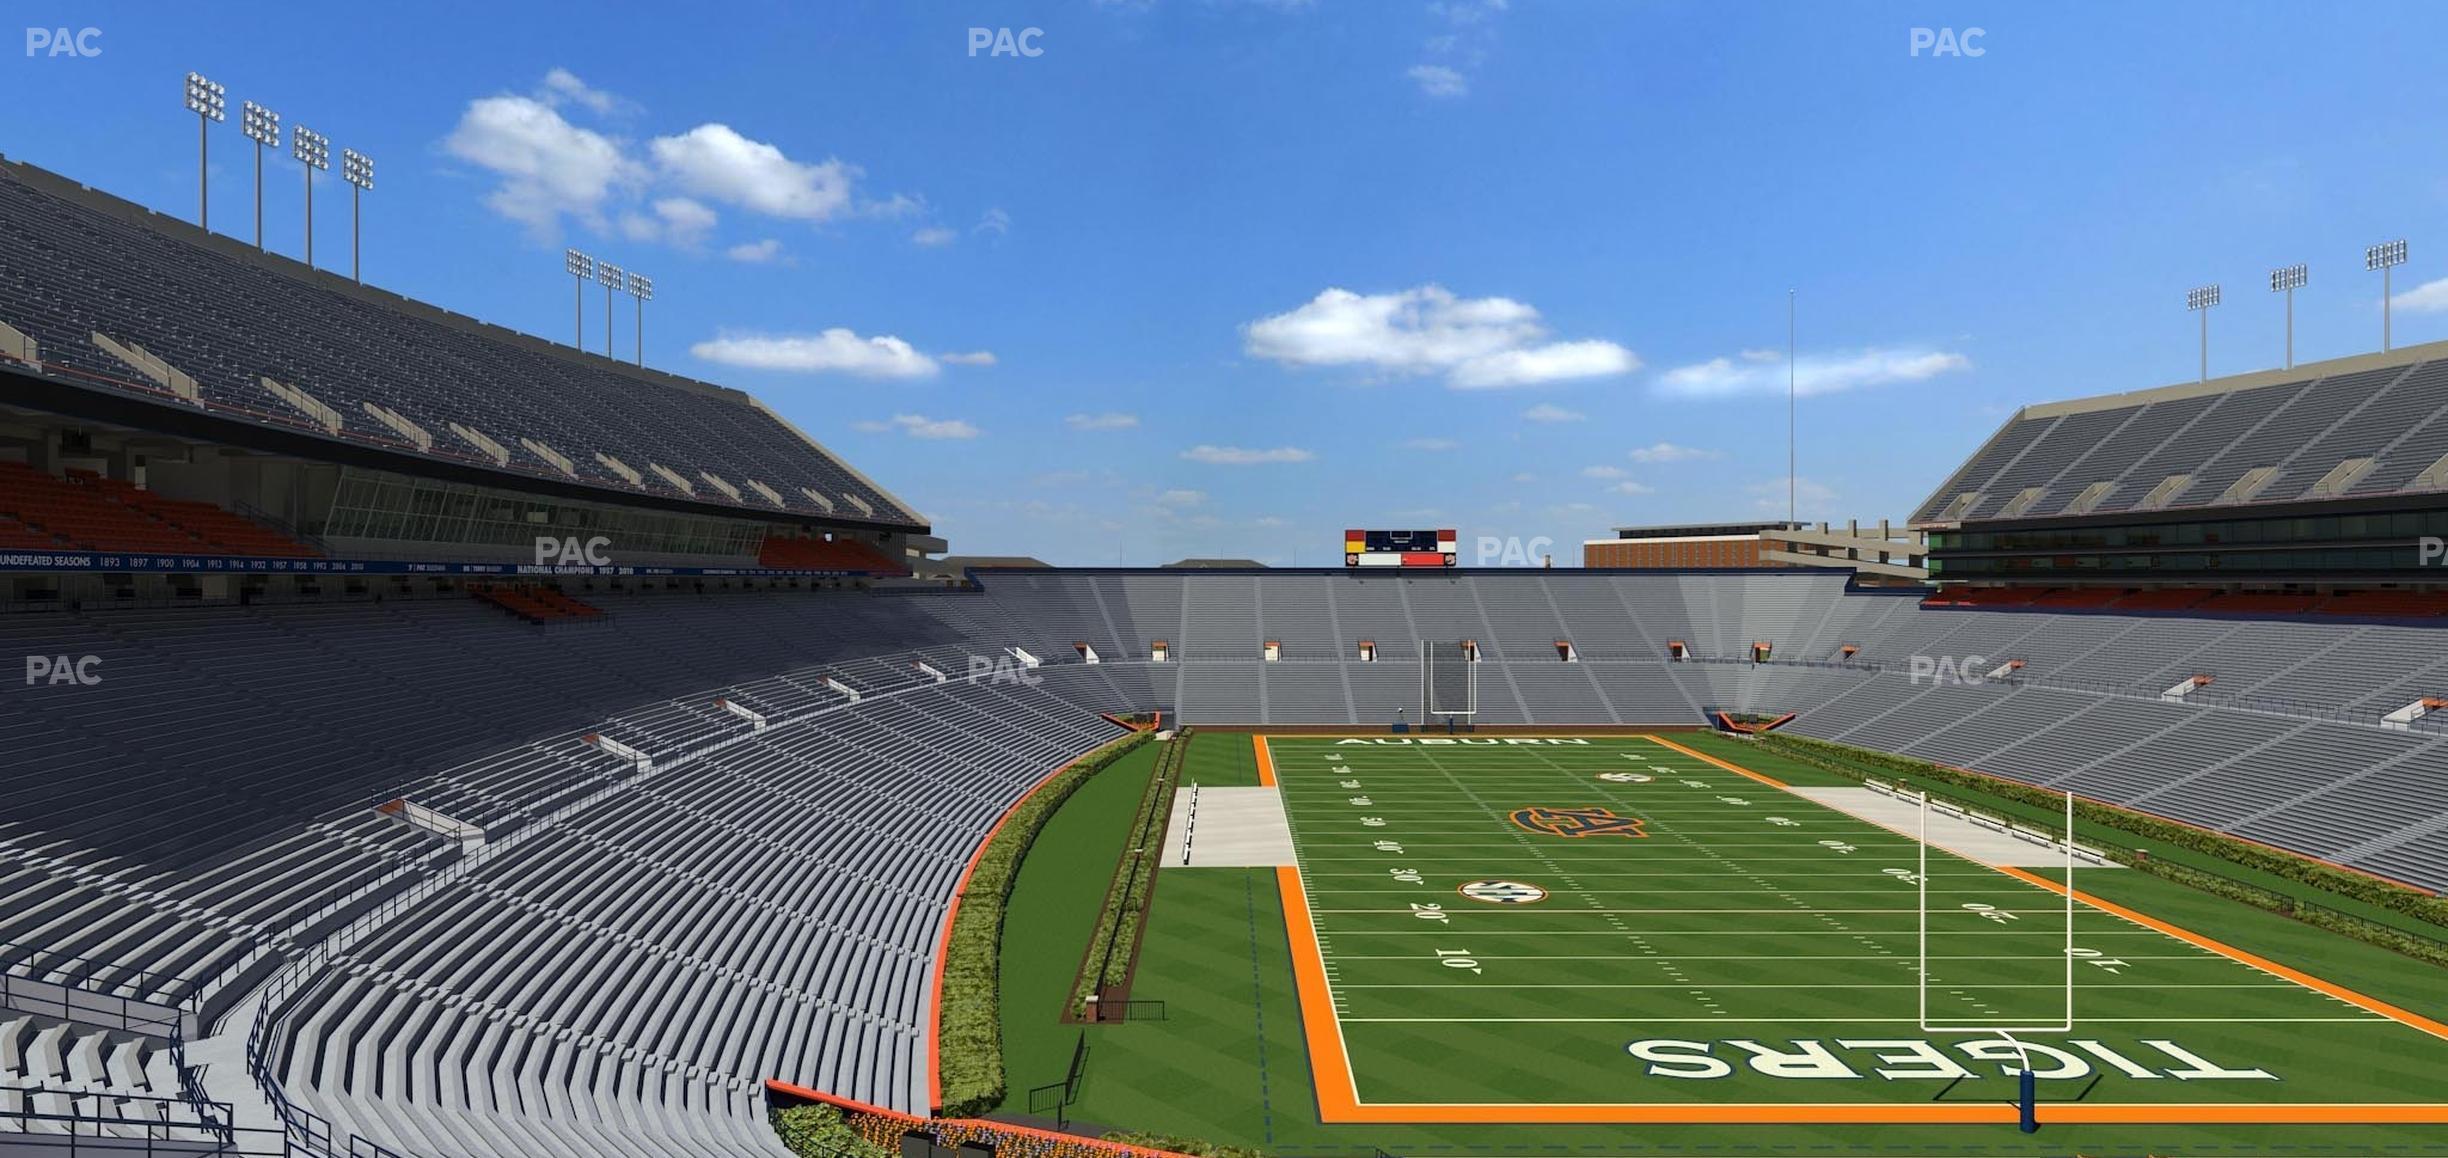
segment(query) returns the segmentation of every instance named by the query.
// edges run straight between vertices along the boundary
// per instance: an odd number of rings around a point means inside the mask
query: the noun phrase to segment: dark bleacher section
[[[2206,395],[2177,389],[2138,401],[2119,396],[2025,412],[2007,424],[1913,514],[1912,523],[2058,515],[2097,482],[2116,485],[2090,512],[2104,514],[2135,510],[2170,476],[2191,475],[2192,481],[2156,504],[2166,510],[2329,497],[2310,493],[2331,471],[2351,459],[2374,458],[2373,467],[2339,493],[2347,497],[2399,493],[2448,453],[2448,358],[2291,379]],[[2230,496],[2230,487],[2262,467],[2278,472],[2259,488]],[[2019,494],[2030,487],[2044,488],[2038,501],[2008,513]],[[1964,508],[1958,500],[1976,492],[1984,497]]]
[[[433,437],[431,455],[493,467],[449,427],[455,422],[475,428],[510,452],[508,469],[555,479],[573,477],[520,442],[533,438],[568,458],[576,480],[612,490],[915,527],[921,521],[893,498],[735,391],[630,368],[352,285],[240,247],[24,166],[0,162],[0,244],[12,257],[0,266],[0,318],[38,341],[44,361],[137,393],[170,398],[90,339],[94,333],[139,345],[196,381],[202,405],[321,432],[322,428],[259,384],[264,376],[301,390],[338,413],[343,436],[404,450],[416,449],[363,405],[373,402],[405,417]],[[686,478],[694,492],[673,485],[649,467],[657,462]],[[614,456],[644,478],[635,484],[595,456]],[[740,491],[736,503],[700,474],[709,471]],[[782,496],[780,509],[748,485],[754,479]],[[823,494],[830,507],[807,498],[801,487]]]

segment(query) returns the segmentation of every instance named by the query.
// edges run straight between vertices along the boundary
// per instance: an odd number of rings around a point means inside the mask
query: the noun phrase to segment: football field
[[[2403,1123],[2448,1121],[2448,1026],[2082,892],[2083,874],[2128,870],[2077,868],[2070,937],[2061,870],[1993,867],[1929,848],[1912,838],[1795,794],[1777,780],[1662,737],[1399,737],[1253,739],[1261,777],[1280,789],[1299,863],[1278,873],[1318,1111],[1323,1122],[1438,1123],[1929,1123],[2010,1121],[2022,1059],[2038,1074],[2042,1122]]]

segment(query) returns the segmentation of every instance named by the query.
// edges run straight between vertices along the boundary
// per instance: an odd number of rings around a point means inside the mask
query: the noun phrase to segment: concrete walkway
[[[1928,817],[1928,844],[1988,865],[2044,868],[2063,866],[2066,856],[2060,848],[2033,843],[1933,810]],[[1916,839],[1921,832],[1921,809],[1918,802],[1894,798],[1864,787],[1790,787],[1792,793]],[[2123,867],[2110,862],[2105,866],[2078,860],[2078,870]]]
[[[1196,794],[1195,832],[1191,822],[1192,789],[1186,784],[1175,793],[1165,843],[1163,867],[1268,867],[1295,864],[1294,846],[1278,789],[1270,787],[1203,787]],[[1189,842],[1189,860],[1184,864],[1184,840]]]

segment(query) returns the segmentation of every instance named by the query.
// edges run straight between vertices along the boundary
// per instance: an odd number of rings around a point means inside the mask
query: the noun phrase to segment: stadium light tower
[[[374,188],[374,164],[370,158],[352,149],[343,149],[343,178],[352,188],[352,279],[362,284],[360,249],[361,194]]]
[[[632,271],[627,276],[627,290],[637,302],[636,328],[637,366],[643,367],[643,305],[653,297],[653,283],[649,277]]]
[[[595,274],[595,263],[593,258],[574,249],[565,249],[565,271],[575,278],[574,305],[575,329],[573,346],[583,350],[583,286]]]
[[[597,280],[605,289],[606,317],[605,336],[606,348],[605,352],[608,359],[612,356],[612,314],[614,295],[625,287],[625,273],[621,268],[607,262],[599,262],[597,268]]]
[[[277,148],[280,142],[280,114],[247,100],[242,107],[242,133],[254,143],[254,209],[255,243],[259,250],[263,248],[263,191],[262,158],[266,147]]]
[[[2207,382],[2207,325],[2208,311],[2220,303],[2220,286],[2214,284],[2189,290],[2186,296],[2186,308],[2201,315],[2201,380]]]
[[[225,91],[222,85],[210,81],[199,74],[190,71],[185,80],[185,107],[199,116],[199,228],[209,229],[208,206],[208,131],[210,123],[225,120]]]
[[[2366,247],[2366,269],[2381,271],[2384,279],[2383,300],[2383,352],[2391,348],[2391,284],[2390,269],[2407,261],[2407,243],[2403,238]]]
[[[301,163],[305,186],[305,260],[311,269],[314,263],[313,248],[312,190],[315,171],[329,169],[328,140],[322,135],[300,124],[292,129],[293,157]]]
[[[2299,263],[2291,266],[2273,269],[2270,274],[2270,287],[2273,292],[2282,292],[2286,294],[2286,325],[2285,366],[2291,370],[2293,364],[2292,323],[2293,318],[2292,299],[2294,290],[2305,287],[2308,280],[2308,268],[2305,264]]]

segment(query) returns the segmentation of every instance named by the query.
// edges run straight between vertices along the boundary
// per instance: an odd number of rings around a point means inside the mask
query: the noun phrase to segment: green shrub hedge
[[[1129,977],[1135,947],[1147,914],[1153,879],[1162,860],[1159,851],[1133,856],[1133,847],[1161,844],[1188,747],[1192,729],[1180,729],[1160,759],[1135,812],[1130,829],[1131,841],[1122,851],[1113,883],[1103,900],[1084,959],[1100,962],[1101,970],[1082,970],[1069,997],[1069,1009],[1076,1015],[1087,1016],[1089,998]]]
[[[999,960],[1002,925],[1013,882],[1025,854],[1044,825],[1078,787],[1153,735],[1139,731],[1108,745],[1075,762],[1017,805],[979,856],[954,918],[945,955],[939,1048],[942,1113],[948,1117],[970,1117],[992,1110],[1006,1093],[999,1015]]]
[[[897,1154],[867,1140],[849,1126],[841,1109],[825,1103],[812,1103],[774,1111],[771,1115],[772,1124],[783,1145],[804,1158],[897,1158]]]
[[[1103,1135],[1102,1139],[1106,1141],[1194,1156],[1194,1158],[1264,1158],[1264,1151],[1254,1148],[1219,1145],[1195,1139],[1148,1133],[1118,1131]]]
[[[2076,822],[2102,826],[2154,842],[2193,851],[2432,924],[2448,928],[2448,900],[2203,829],[2120,808],[2077,799]],[[1918,760],[1805,737],[1774,733],[1760,741],[1784,755],[1842,775],[1858,777],[1876,773],[1931,780],[2023,804],[2055,810],[2063,807],[2061,793]],[[2225,881],[2224,886],[2199,886],[2263,907],[2293,912],[2272,902],[2241,894],[2249,892],[2294,905],[2282,894],[2111,846],[2106,850],[2118,861],[2175,879],[2179,870],[2196,879]],[[2353,923],[2411,944],[2416,940],[2386,926],[2332,911],[2329,919]]]

